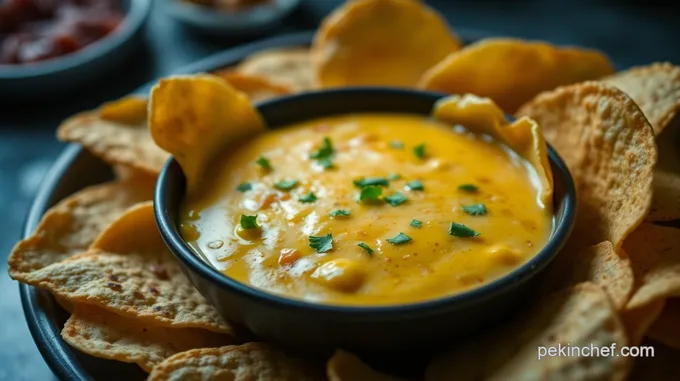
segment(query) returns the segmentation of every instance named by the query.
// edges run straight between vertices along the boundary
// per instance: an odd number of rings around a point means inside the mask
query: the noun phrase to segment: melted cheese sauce
[[[319,303],[347,305],[395,305],[434,299],[469,289],[507,274],[531,258],[546,244],[552,229],[552,212],[540,204],[533,168],[508,149],[488,137],[472,134],[460,126],[454,127],[420,116],[385,114],[358,114],[315,120],[268,132],[225,148],[222,157],[212,163],[204,192],[184,201],[180,223],[183,236],[202,257],[229,277],[269,292]],[[399,192],[409,199],[396,207],[385,202],[367,203],[356,201],[360,190],[352,181],[369,177],[388,178],[392,173],[400,176],[382,188],[384,197]],[[331,139],[335,151],[332,169],[325,169],[309,155],[320,148],[325,137]],[[330,234],[333,238],[333,250],[320,254],[309,246],[309,237]],[[447,234],[452,221],[480,232],[478,237],[462,238]],[[256,216],[261,229],[241,229],[241,215]],[[484,203],[487,214],[474,216],[463,211],[462,206]],[[296,180],[300,183],[291,190],[279,190],[273,185],[281,180]],[[413,239],[397,246],[386,241],[401,232]],[[421,180],[424,190],[411,190],[405,185],[411,180]],[[255,162],[262,156],[270,161],[272,169],[267,171]],[[421,158],[414,154],[414,146],[424,144],[427,157]],[[477,192],[466,192],[457,188],[465,183],[479,187]],[[299,199],[312,191],[317,199],[312,203],[303,203]],[[338,209],[350,210],[350,216],[331,217],[331,212]],[[251,183],[252,189],[241,193],[237,188],[243,182]],[[358,243],[366,243],[374,252],[369,255]],[[413,218],[423,222],[419,229],[410,225]]]

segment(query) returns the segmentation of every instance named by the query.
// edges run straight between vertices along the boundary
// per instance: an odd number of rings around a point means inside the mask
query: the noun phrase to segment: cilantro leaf
[[[482,203],[477,203],[479,204],[466,205],[462,206],[462,210],[466,213],[473,216],[478,216],[487,214],[487,210],[484,204]]]
[[[359,197],[359,201],[379,201],[382,194],[382,188],[375,186],[367,186],[362,188]]]
[[[424,190],[424,187],[421,181],[419,180],[414,180],[407,182],[406,186],[408,190],[415,191],[420,191]]]
[[[420,228],[421,224],[422,226],[422,221],[416,219],[412,219],[410,226],[417,228]]]
[[[470,237],[475,237],[480,235],[480,233],[462,224],[458,224],[452,221],[449,230],[449,235],[463,238]]]
[[[309,246],[314,249],[315,249],[317,253],[324,253],[329,251],[333,249],[333,241],[332,234],[330,233],[324,236],[309,236]]]
[[[362,188],[369,186],[382,186],[386,187],[389,186],[389,182],[386,178],[380,177],[374,177],[372,178],[363,178],[355,180],[353,182],[355,186]]]
[[[393,173],[388,176],[388,179],[393,181],[401,178],[401,175],[397,173]]]
[[[239,184],[236,189],[237,191],[242,193],[248,191],[252,189],[252,184],[251,184],[247,182],[242,182],[244,183]]]
[[[397,206],[401,204],[402,204],[408,200],[408,198],[402,194],[398,192],[395,192],[395,193],[391,195],[384,198],[386,202],[392,206]]]
[[[241,215],[240,222],[240,226],[244,229],[259,229],[260,227],[257,223],[257,215],[251,216],[245,215]]]
[[[334,152],[334,150],[331,139],[328,137],[323,138],[322,146],[316,151],[311,153],[309,156],[311,159],[315,159],[322,168],[327,169],[331,168],[333,166],[332,159]]]
[[[426,149],[425,144],[422,144],[418,145],[413,148],[413,152],[415,156],[421,159],[424,159],[426,156]]]
[[[263,156],[261,156],[256,160],[256,164],[260,165],[263,169],[269,170],[273,169],[269,160]]]
[[[403,149],[404,147],[404,146],[403,142],[396,140],[394,140],[389,143],[390,147],[394,149]]]
[[[397,245],[401,244],[406,243],[412,240],[409,236],[405,234],[400,232],[398,235],[392,238],[388,238],[386,241],[392,244]]]
[[[351,211],[342,209],[336,209],[338,210],[333,210],[330,214],[331,217],[345,216],[349,216],[351,213]]]
[[[366,244],[362,242],[361,242],[356,245],[362,248],[366,251],[369,256],[371,256],[374,251]]]
[[[317,199],[317,198],[313,192],[310,192],[300,197],[298,200],[303,203],[312,203],[316,201]]]
[[[458,185],[458,189],[465,192],[471,193],[475,193],[479,190],[478,187],[472,184],[464,184],[459,186]]]
[[[333,165],[332,158],[328,157],[330,158],[326,158],[318,160],[317,162],[321,167],[325,169],[329,169],[333,167]]]
[[[274,184],[274,188],[281,190],[290,190],[294,188],[299,184],[299,180],[281,180]]]

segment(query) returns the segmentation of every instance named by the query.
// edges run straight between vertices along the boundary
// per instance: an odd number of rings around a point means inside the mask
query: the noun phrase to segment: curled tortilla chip
[[[310,55],[308,48],[283,48],[281,49],[270,49],[253,54],[249,56],[237,66],[236,71],[245,75],[265,78],[272,83],[292,89],[295,93],[308,90],[315,88],[315,78]]]
[[[509,113],[513,113],[524,103],[543,91],[551,90],[559,86],[595,79],[614,73],[613,66],[606,56],[599,52],[580,48],[558,47],[542,42],[534,42],[505,38],[488,38],[467,46],[461,50],[451,54],[423,75],[418,87],[429,90],[455,94],[471,93],[493,99],[502,109]]]
[[[325,380],[317,365],[301,359],[292,357],[265,343],[249,343],[241,345],[235,345],[218,348],[196,349],[174,355],[155,367],[146,381],[185,380],[218,381],[224,380],[243,381],[321,381]]]
[[[535,171],[534,181],[538,183],[539,192],[538,197],[544,206],[551,209],[552,203],[553,181],[551,168],[547,156],[547,147],[539,125],[529,118],[521,118],[512,123],[507,121],[503,112],[491,99],[478,97],[470,94],[462,96],[455,95],[444,98],[437,102],[433,110],[434,117],[446,123],[462,125],[472,131],[488,135],[506,145],[528,161]]]
[[[86,188],[61,201],[46,212],[33,235],[17,243],[8,259],[9,274],[12,278],[23,282],[29,274],[77,254],[85,251],[99,234],[128,208],[136,203],[153,199],[153,181],[140,181],[130,182],[125,180],[97,185]]]
[[[680,110],[680,67],[667,63],[654,63],[650,65],[632,68],[602,79],[606,83],[614,86],[625,92],[636,102],[651,124],[656,135],[660,134]]]
[[[213,306],[209,305],[184,275],[174,257],[169,253],[158,232],[153,215],[153,207],[151,201],[132,207],[116,220],[97,238],[88,251],[27,274],[22,281],[31,285],[46,289],[55,295],[72,303],[81,303],[104,309],[129,318],[135,318],[141,323],[177,328],[201,328],[221,333],[232,333],[231,328],[222,319]]]
[[[228,69],[219,71],[215,73],[236,89],[246,94],[252,102],[258,102],[282,96],[292,92],[290,87],[274,83],[264,77],[250,75]]]
[[[617,254],[611,242],[605,241],[587,248],[574,250],[570,249],[569,245],[558,254],[546,279],[547,283],[542,284],[541,288],[550,291],[557,291],[582,282],[590,281],[602,287],[608,294],[617,310],[623,309],[632,293],[634,285],[634,277],[630,260],[622,250]]]
[[[522,107],[517,114],[530,117],[538,122],[546,139],[557,151],[567,164],[576,183],[578,195],[577,221],[573,234],[580,238],[584,247],[604,241],[611,241],[617,251],[626,237],[643,221],[651,208],[653,183],[653,169],[657,159],[657,151],[652,128],[637,105],[623,92],[613,87],[598,82],[588,82],[560,88],[540,95]]]
[[[106,359],[137,364],[146,372],[150,372],[153,367],[174,354],[196,348],[219,347],[230,343],[230,337],[205,330],[192,328],[170,328],[151,325],[137,320],[123,317],[96,307],[78,304],[64,326],[61,335],[66,342],[80,351],[93,356]]]
[[[111,165],[122,165],[154,175],[158,174],[167,160],[169,155],[154,143],[148,130],[146,119],[147,115],[147,101],[141,98],[130,97],[105,104],[97,110],[76,115],[68,119],[58,127],[57,135],[60,140],[65,141],[79,143],[95,155]]]
[[[634,309],[652,302],[674,296],[680,296],[680,229],[656,225],[649,223],[643,223],[625,240],[624,247],[631,260],[638,287],[631,298],[627,305],[627,309]]]
[[[154,140],[161,147],[172,154],[181,166],[187,179],[187,193],[196,191],[205,171],[216,154],[228,144],[264,130],[265,123],[258,111],[253,107],[245,94],[237,90],[218,77],[211,75],[198,75],[174,77],[160,80],[151,90],[150,113],[150,130]]]
[[[651,209],[649,214],[646,218],[646,221],[654,222],[655,221],[667,221],[680,219],[680,173],[672,172],[656,168],[654,174],[654,191]]]
[[[327,363],[327,373],[328,381],[400,381],[401,379],[377,372],[364,363],[356,356],[350,353],[338,349]]]
[[[667,299],[664,307],[661,313],[651,326],[647,332],[647,336],[672,348],[676,349],[680,349],[680,325],[678,324],[680,321],[680,299],[674,298]]]
[[[626,329],[628,336],[630,345],[637,345],[641,343],[650,327],[661,313],[665,304],[665,300],[661,299],[637,308],[627,309],[621,312],[621,318]]]
[[[460,49],[461,44],[457,37],[451,32],[442,16],[421,1],[405,0],[362,0],[346,2],[325,19],[315,37],[312,45],[311,54],[319,85],[324,88],[333,87],[368,85],[414,87],[424,72],[449,54]]]
[[[641,356],[636,359],[634,368],[629,381],[674,380],[680,380],[680,374],[680,351],[668,347],[662,344],[647,339],[642,345],[653,347],[654,351],[653,356]]]
[[[534,308],[497,332],[491,332],[466,345],[456,344],[457,348],[451,352],[434,359],[426,371],[425,381],[477,380],[623,380],[629,372],[630,358],[615,356],[546,356],[538,360],[538,349],[561,346],[610,348],[615,344],[619,349],[628,343],[624,328],[606,293],[598,286],[591,283],[584,283],[548,297],[536,303]]]

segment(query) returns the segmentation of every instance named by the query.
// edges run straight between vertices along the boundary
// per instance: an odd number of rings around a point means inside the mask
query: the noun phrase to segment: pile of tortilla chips
[[[234,331],[192,286],[162,242],[156,227],[150,202],[155,179],[169,155],[154,142],[148,128],[149,118],[163,124],[163,106],[178,101],[199,120],[172,126],[188,141],[201,134],[190,127],[209,129],[227,115],[217,107],[226,88],[230,99],[258,101],[313,89],[360,85],[394,86],[489,97],[508,113],[535,119],[546,138],[566,162],[576,182],[579,202],[576,227],[567,245],[544,276],[529,309],[471,341],[451,343],[449,351],[435,356],[417,380],[615,380],[680,379],[680,175],[680,150],[674,144],[679,134],[672,121],[680,108],[680,67],[661,62],[616,73],[606,56],[594,50],[560,47],[541,42],[491,37],[465,47],[439,14],[419,0],[355,0],[346,2],[323,22],[310,48],[298,47],[258,52],[234,67],[215,72],[218,77],[202,76],[167,82],[167,91],[156,98],[149,116],[146,98],[125,98],[68,119],[58,130],[58,139],[78,143],[114,168],[116,179],[81,190],[51,207],[32,236],[18,243],[9,257],[9,274],[16,280],[49,291],[71,315],[62,330],[62,339],[79,350],[96,357],[137,364],[150,374],[148,380],[328,380],[332,381],[409,380],[398,375],[378,372],[354,355],[340,349],[327,362],[325,375],[322,362],[264,343],[255,343],[236,336]],[[621,346],[654,343],[656,358],[614,356],[537,358],[538,346]],[[206,91],[192,91],[193,86],[208,86]]]

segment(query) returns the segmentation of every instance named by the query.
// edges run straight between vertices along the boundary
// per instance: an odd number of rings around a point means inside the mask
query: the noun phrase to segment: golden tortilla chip
[[[498,331],[491,332],[466,345],[456,344],[456,349],[433,360],[426,372],[425,381],[508,380],[622,380],[627,376],[631,358],[612,356],[547,356],[548,348],[559,346],[610,348],[615,344],[618,349],[628,344],[624,328],[606,293],[598,286],[591,283],[584,283],[548,297],[534,304],[535,307]],[[540,349],[545,348],[544,358],[538,359]]]
[[[641,356],[636,358],[633,370],[629,381],[663,381],[680,380],[680,361],[677,360],[680,358],[680,351],[669,348],[666,346],[647,339],[642,345],[648,346],[652,346],[654,350],[653,356]]]
[[[258,102],[290,94],[292,91],[290,87],[274,83],[264,77],[250,75],[228,69],[219,71],[215,73],[236,89],[246,94],[252,102]]]
[[[595,79],[614,73],[614,69],[607,57],[598,51],[579,48],[557,47],[544,42],[528,41],[506,38],[488,38],[472,44],[449,56],[425,73],[418,86],[424,89],[452,94],[470,93],[491,98],[506,112],[513,113],[523,104],[541,92],[554,89],[559,86]]]
[[[237,90],[215,75],[197,75],[195,76],[180,76],[160,80],[151,90],[150,113],[150,130],[154,140],[161,147],[172,154],[181,166],[187,179],[187,193],[196,191],[205,171],[213,157],[228,144],[264,130],[265,123],[258,111],[253,107],[245,94]]]
[[[674,296],[680,296],[680,229],[656,225],[649,223],[643,223],[624,241],[624,248],[629,255],[631,260],[638,287],[627,304],[627,309],[634,309],[652,302]]]
[[[169,155],[157,146],[152,139],[147,127],[146,114],[147,100],[139,98],[129,97],[120,100],[105,104],[98,110],[79,114],[68,119],[60,125],[57,134],[58,138],[63,141],[79,143],[95,155],[111,165],[124,165],[154,175],[158,174],[167,160]]]
[[[673,119],[680,109],[680,68],[669,63],[654,63],[650,65],[632,68],[602,79],[605,83],[615,86],[629,95],[638,105],[654,128],[655,135],[659,135]]]
[[[473,131],[488,135],[508,146],[530,163],[535,170],[540,186],[539,198],[547,208],[551,208],[552,204],[553,180],[551,168],[548,160],[546,143],[539,126],[532,120],[528,118],[521,118],[512,123],[507,121],[503,112],[491,99],[478,97],[470,94],[462,96],[455,95],[444,98],[436,103],[433,113],[436,118],[449,124],[460,124]]]
[[[232,333],[231,329],[192,285],[182,272],[178,263],[168,251],[159,234],[154,219],[152,202],[146,202],[133,207],[110,225],[95,241],[87,252],[79,254],[26,275],[23,281],[34,286],[46,289],[57,296],[73,303],[81,303],[101,308],[129,318],[136,318],[141,323],[177,328],[201,328],[222,333]]]
[[[422,2],[410,0],[363,0],[346,2],[325,19],[318,31],[313,42],[311,52],[318,83],[322,88],[335,87],[369,85],[414,87],[424,72],[440,61],[449,54],[460,49],[461,43],[450,29],[442,16]]]
[[[153,367],[174,354],[196,348],[219,347],[230,343],[231,337],[204,330],[193,328],[173,328],[161,327],[120,316],[96,307],[78,304],[64,326],[61,335],[66,342],[80,351],[93,356],[106,359],[138,364],[145,372],[150,372]]]
[[[219,381],[223,380],[244,381],[323,381],[325,378],[317,365],[301,359],[292,357],[265,343],[248,343],[241,345],[235,345],[218,348],[196,349],[174,355],[155,367],[146,381],[182,380]]]
[[[653,184],[653,169],[657,159],[657,151],[652,128],[637,105],[623,92],[613,87],[594,81],[560,88],[540,95],[522,107],[517,114],[530,117],[537,121],[547,140],[557,151],[567,164],[576,183],[579,204],[574,234],[581,239],[584,247],[604,241],[610,241],[618,251],[626,236],[632,232],[647,215],[651,207]]]
[[[338,349],[327,363],[327,373],[328,381],[399,381],[403,379],[383,374],[372,369],[364,363],[356,356],[350,353]]]
[[[42,219],[33,235],[17,244],[12,251],[8,259],[9,274],[14,279],[24,282],[29,274],[77,254],[85,251],[99,234],[128,208],[136,203],[153,199],[153,181],[139,182],[118,181],[88,187],[68,197],[49,209]]]
[[[667,299],[664,307],[661,313],[648,330],[647,336],[672,348],[676,349],[680,349],[680,299],[672,298]]]
[[[680,219],[680,174],[656,168],[654,174],[654,192],[650,214],[646,217],[646,221],[667,221]]]
[[[236,71],[245,75],[265,78],[272,83],[292,89],[295,92],[306,91],[315,88],[315,76],[312,66],[310,54],[308,48],[283,48],[281,49],[271,49],[256,53],[249,56],[237,66]]]
[[[641,343],[645,336],[649,328],[661,313],[665,304],[665,300],[661,299],[637,308],[624,310],[621,314],[621,318],[626,329],[628,336],[630,345],[637,345]]]
[[[608,294],[617,310],[623,309],[632,293],[634,285],[634,277],[630,260],[622,250],[617,254],[611,242],[606,241],[583,249],[572,250],[568,246],[559,253],[546,277],[547,283],[543,283],[541,289],[548,291],[557,291],[582,282],[589,281],[601,286]]]

